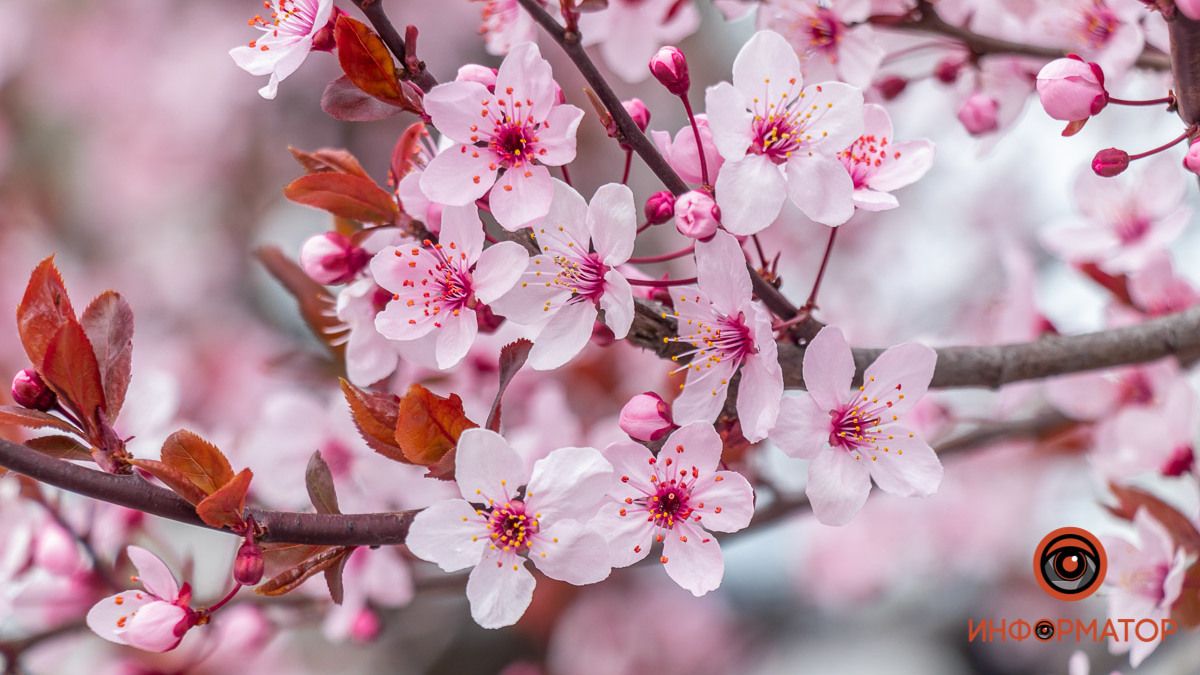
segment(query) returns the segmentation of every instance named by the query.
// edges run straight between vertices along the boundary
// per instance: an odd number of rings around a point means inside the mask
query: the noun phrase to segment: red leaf
[[[389,393],[377,393],[364,390],[341,378],[340,384],[350,409],[352,417],[361,436],[373,450],[393,460],[407,462],[395,439],[395,432],[400,399]]]
[[[361,90],[346,77],[341,76],[328,84],[322,95],[320,103],[322,110],[338,121],[351,122],[370,122],[390,118],[403,112],[405,108],[381,101]]]
[[[99,368],[106,404],[106,412],[109,421],[115,420],[123,405],[131,375],[132,341],[134,330],[134,315],[128,303],[118,294],[112,291],[107,291],[99,296],[87,307],[82,316],[81,323],[92,345]]]
[[[368,179],[369,176],[358,160],[348,150],[332,148],[322,148],[311,152],[305,151],[289,146],[289,151],[297,161],[310,173],[330,172],[357,175]]]
[[[1110,483],[1110,489],[1118,501],[1118,505],[1109,509],[1114,515],[1131,521],[1139,510],[1144,509],[1156,520],[1164,526],[1170,534],[1173,541],[1191,554],[1200,554],[1200,533],[1187,516],[1181,513],[1174,507],[1151,494],[1136,488]]]
[[[244,524],[243,516],[245,501],[253,475],[251,470],[247,468],[238,473],[235,477],[196,505],[197,515],[209,526],[236,529]]]
[[[407,175],[413,168],[413,160],[421,151],[421,138],[428,136],[423,122],[416,122],[407,127],[394,146],[388,175],[389,185],[395,188],[403,177]]]
[[[275,246],[263,246],[256,250],[255,255],[273,277],[280,282],[298,303],[301,315],[313,334],[326,345],[339,363],[344,361],[344,340],[347,329],[335,315],[336,302],[329,290],[314,281],[290,258]]]
[[[335,547],[322,550],[318,553],[299,562],[259,585],[255,590],[257,594],[268,596],[279,596],[287,593],[298,587],[310,577],[337,564],[354,550],[352,547]]]
[[[499,382],[498,389],[485,425],[487,429],[499,432],[501,421],[501,405],[503,395],[512,379],[525,363],[532,347],[533,343],[527,339],[521,338],[507,345],[501,350],[499,358]]]
[[[0,407],[0,424],[8,424],[31,428],[51,428],[70,433],[83,433],[83,430],[78,430],[70,423],[60,418],[41,411],[33,410],[17,406],[4,405]]]
[[[324,575],[330,596],[334,604],[341,605],[344,598],[344,589],[343,576],[346,563],[350,556],[349,552],[347,555],[341,556],[334,564],[324,568]]]
[[[105,398],[100,369],[92,345],[80,323],[71,317],[60,329],[48,345],[39,373],[59,394],[60,400],[65,399],[82,417],[87,430],[97,432],[101,427],[97,414],[97,410],[106,410]]]
[[[429,467],[437,466],[449,452],[453,450],[462,431],[479,426],[466,417],[460,397],[453,393],[447,398],[440,397],[418,384],[412,384],[400,401],[395,436],[395,440],[407,462]]]
[[[17,327],[20,338],[31,363],[36,367],[44,361],[47,348],[61,327],[74,318],[74,313],[64,284],[51,256],[42,261],[33,271],[23,297],[17,309]]]
[[[61,459],[79,461],[92,461],[91,450],[74,438],[58,435],[51,435],[26,440],[23,444],[49,456]]]
[[[396,66],[391,54],[382,40],[373,30],[361,22],[344,15],[338,18],[334,28],[334,34],[339,62],[348,79],[363,91],[384,101],[392,103],[402,101],[403,96]]]
[[[306,473],[306,486],[310,500],[318,513],[331,514],[336,514],[340,513],[335,487],[330,469],[318,450],[313,453],[307,466]]]
[[[199,487],[185,474],[172,466],[158,460],[148,460],[132,458],[128,463],[149,473],[163,483],[173,491],[194,505],[199,504],[207,497],[207,493]]]
[[[1180,596],[1171,609],[1171,617],[1185,628],[1194,628],[1200,625],[1200,562],[1195,562],[1185,572]]]
[[[228,460],[216,446],[189,430],[179,430],[166,439],[162,448],[161,457],[163,462],[178,471],[207,495],[211,495],[233,480],[234,474]]]
[[[295,180],[284,189],[285,196],[292,201],[327,211],[337,216],[363,222],[392,223],[398,214],[398,209],[391,195],[379,187],[370,179],[350,174],[323,172],[303,176]]]

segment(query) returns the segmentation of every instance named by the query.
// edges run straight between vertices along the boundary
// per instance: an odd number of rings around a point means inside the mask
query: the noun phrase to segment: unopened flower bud
[[[456,81],[465,81],[476,82],[483,85],[491,91],[494,91],[497,75],[497,70],[489,67],[477,64],[467,64],[460,67],[457,72]]]
[[[381,623],[375,613],[369,609],[363,608],[354,618],[350,628],[350,639],[358,643],[367,643],[373,641],[379,634],[381,630]]]
[[[26,408],[42,411],[47,411],[54,407],[56,400],[56,393],[49,388],[37,372],[31,369],[26,369],[17,373],[12,382],[11,395],[13,400],[16,404]]]
[[[693,190],[682,195],[676,200],[674,209],[676,229],[681,234],[687,237],[699,240],[707,240],[715,234],[720,223],[720,210],[709,193]]]
[[[908,82],[907,78],[891,75],[883,78],[875,83],[877,89],[884,100],[892,100],[899,96],[906,89]]]
[[[676,96],[685,96],[690,89],[690,80],[687,62],[683,52],[673,46],[664,46],[652,57],[649,63],[649,68],[654,77],[669,91]]]
[[[1130,162],[1130,157],[1128,153],[1117,148],[1108,148],[1097,152],[1092,161],[1092,169],[1098,175],[1104,177],[1112,177],[1118,175],[1126,170]]]
[[[999,103],[993,98],[981,92],[977,92],[966,99],[960,107],[957,116],[964,127],[971,135],[979,135],[994,131],[999,128],[998,117]]]
[[[1200,141],[1196,141],[1191,144],[1184,158],[1183,163],[1186,168],[1193,173],[1200,174]]]
[[[936,78],[943,83],[948,84],[953,84],[957,79],[964,63],[963,59],[959,57],[947,57],[936,64],[933,72]]]
[[[619,418],[619,427],[633,439],[649,442],[658,440],[676,428],[673,422],[670,407],[660,396],[653,392],[645,392],[630,399],[621,410]]]
[[[649,223],[654,224],[659,224],[667,222],[674,216],[675,198],[671,192],[663,190],[652,194],[647,200],[644,207],[644,213]]]
[[[335,6],[330,14],[330,18],[326,25],[316,32],[313,37],[312,50],[317,51],[332,52],[336,47],[336,41],[334,35],[334,28],[338,19],[346,12]]]
[[[252,586],[258,584],[264,573],[264,557],[261,548],[254,542],[248,539],[242,543],[237,552],[234,563],[233,575],[235,580],[243,586]]]
[[[1108,94],[1104,86],[1104,73],[1097,64],[1086,62],[1078,56],[1072,55],[1066,58],[1056,59],[1046,64],[1037,75],[1037,89],[1042,106],[1052,118],[1064,121],[1084,120],[1100,112],[1108,102]]]
[[[626,111],[631,117],[641,132],[645,132],[648,126],[651,115],[649,110],[641,100],[636,98],[621,102]]]
[[[301,248],[300,261],[302,267],[311,279],[321,284],[336,284],[348,282],[369,262],[370,256],[365,250],[357,246],[347,237],[338,232],[332,231],[309,238]]]

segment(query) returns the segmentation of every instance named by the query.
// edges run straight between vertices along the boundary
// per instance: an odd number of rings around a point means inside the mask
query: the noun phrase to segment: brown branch
[[[1200,123],[1200,23],[1185,16],[1179,11],[1168,19],[1171,50],[1170,58],[1176,85],[1175,92],[1180,117],[1188,124]]]

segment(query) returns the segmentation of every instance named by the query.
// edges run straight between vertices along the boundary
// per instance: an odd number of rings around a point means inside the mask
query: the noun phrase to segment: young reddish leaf
[[[289,151],[301,166],[310,173],[330,172],[356,175],[366,178],[370,177],[357,159],[348,150],[335,148],[323,148],[310,152],[289,146]]]
[[[25,440],[24,445],[49,456],[61,459],[77,461],[92,461],[91,450],[74,438],[60,435],[51,435]]]
[[[134,329],[134,315],[129,305],[118,293],[107,291],[96,298],[85,310],[81,318],[81,323],[92,345],[99,368],[104,391],[108,419],[114,421],[122,408],[131,376],[132,340]]]
[[[306,473],[306,486],[310,500],[318,513],[331,514],[336,514],[340,513],[335,487],[330,469],[318,450],[313,453],[307,466]]]
[[[82,422],[92,431],[100,429],[97,411],[106,410],[104,389],[99,366],[92,345],[80,323],[71,317],[60,329],[48,345],[39,373],[58,393],[61,399],[66,399],[83,418]]]
[[[393,117],[403,112],[406,108],[382,101],[361,90],[345,76],[341,76],[328,84],[321,97],[320,103],[321,109],[336,120],[346,122],[371,122]]]
[[[340,365],[344,360],[344,345],[347,329],[335,315],[336,300],[326,288],[312,280],[298,264],[274,246],[263,246],[256,250],[255,255],[268,271],[289,293],[298,303],[301,315],[312,333],[325,344]]]
[[[350,556],[349,552],[347,555],[342,556],[332,565],[324,569],[324,575],[330,596],[334,604],[341,605],[344,598],[344,589],[343,576],[345,566]]]
[[[466,417],[460,397],[453,393],[447,398],[437,396],[421,385],[412,384],[400,402],[395,433],[396,443],[409,463],[432,467],[437,464],[455,447],[462,431],[479,426]]]
[[[1171,617],[1177,621],[1184,628],[1194,628],[1200,625],[1200,562],[1195,562],[1185,571],[1182,591],[1178,599],[1171,609]]]
[[[507,345],[501,350],[499,358],[499,382],[498,389],[486,422],[486,428],[493,431],[499,432],[501,421],[501,408],[502,398],[508,386],[515,375],[525,363],[533,345],[530,340],[522,338]]]
[[[37,366],[43,363],[48,346],[61,327],[74,318],[74,312],[64,284],[52,256],[43,260],[33,271],[22,299],[17,310],[17,325],[19,336],[31,363]]]
[[[398,207],[390,194],[379,187],[369,178],[344,173],[322,172],[304,175],[296,179],[284,189],[285,196],[292,201],[327,211],[333,215],[363,222],[392,223],[398,215]]]
[[[211,495],[233,480],[234,473],[227,459],[216,446],[189,430],[179,430],[165,440],[161,453],[161,458],[164,463],[177,470],[207,495]]]
[[[132,458],[128,460],[130,464],[149,473],[163,483],[170,489],[194,505],[199,504],[208,496],[206,492],[195,484],[188,476],[174,467],[161,461]]]
[[[388,103],[402,101],[403,95],[395,63],[390,52],[380,37],[368,26],[348,16],[344,15],[338,18],[334,28],[334,34],[339,62],[348,79],[365,92]]]
[[[1191,554],[1200,554],[1200,533],[1187,516],[1181,513],[1173,506],[1151,494],[1136,488],[1110,483],[1110,489],[1118,501],[1117,506],[1108,508],[1115,516],[1132,521],[1138,510],[1145,509],[1151,516],[1165,527],[1175,542]]]
[[[196,507],[197,515],[207,524],[214,527],[237,528],[244,524],[243,516],[245,501],[253,475],[251,470],[247,468],[238,473],[234,478],[201,501]]]
[[[396,443],[395,432],[400,401],[398,397],[389,393],[379,393],[366,391],[341,378],[340,384],[355,424],[360,434],[368,445],[377,452],[391,459],[402,462],[408,462],[400,448]]]
[[[52,428],[69,433],[83,434],[83,430],[78,430],[70,423],[60,418],[44,412],[11,405],[0,405],[0,424],[20,426],[30,428]]]
[[[412,170],[414,158],[421,152],[421,139],[428,135],[424,123],[419,121],[410,125],[401,135],[393,149],[388,178],[389,185],[394,188],[399,184],[400,180]]]
[[[266,578],[274,577],[304,560],[332,548],[328,546],[290,543],[264,543],[260,545],[263,553]]]
[[[299,562],[259,585],[255,590],[257,594],[274,597],[286,594],[298,587],[309,578],[318,573],[337,564],[354,550],[352,547],[333,547],[322,550],[318,553]]]

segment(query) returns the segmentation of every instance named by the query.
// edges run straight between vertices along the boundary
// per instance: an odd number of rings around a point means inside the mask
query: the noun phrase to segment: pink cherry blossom
[[[1134,517],[1136,544],[1124,538],[1113,538],[1105,541],[1109,567],[1105,584],[1108,590],[1108,613],[1110,617],[1148,619],[1158,622],[1170,616],[1172,606],[1181,594],[1186,569],[1193,561],[1182,548],[1177,547],[1166,528],[1145,510],[1139,510]],[[1136,669],[1157,647],[1161,639],[1153,641],[1110,641],[1111,653],[1130,653],[1130,664]]]
[[[634,309],[631,287],[617,269],[632,256],[637,227],[637,212],[632,192],[627,186],[611,183],[600,187],[589,204],[572,187],[553,179],[554,197],[549,213],[532,228],[541,254],[533,257],[520,282],[495,308],[499,313],[520,324],[540,327],[528,360],[539,371],[557,368],[576,356],[588,344],[600,309],[604,311],[604,321],[617,340],[626,337],[632,322]]]
[[[671,580],[698,597],[718,588],[724,574],[724,564],[719,543],[709,532],[737,532],[749,524],[754,512],[754,492],[748,481],[739,472],[719,470],[723,445],[720,437],[710,423],[696,422],[681,427],[668,437],[657,457],[640,444],[629,441],[616,442],[605,448],[605,455],[612,463],[614,471],[609,494],[610,502],[603,506],[593,522],[607,539],[614,567],[626,567],[646,557],[655,543],[663,543],[660,561]]]
[[[139,574],[134,578],[142,583],[144,591],[130,590],[108,597],[95,604],[87,615],[87,625],[94,633],[107,640],[147,651],[162,652],[174,649],[188,630],[195,625],[200,615],[189,607],[192,592],[186,583],[181,589],[166,564],[155,555],[139,547],[129,546],[126,551]]]
[[[743,47],[733,63],[733,84],[723,82],[707,89],[706,106],[714,141],[725,162],[715,186],[725,228],[738,235],[754,234],[770,225],[779,214],[787,197],[811,219],[831,226],[845,222],[854,213],[853,182],[836,155],[852,143],[863,131],[863,95],[859,89],[836,81],[804,86],[799,59],[790,45],[777,32],[759,31]]]
[[[1156,474],[1172,477],[1190,473],[1195,465],[1194,445],[1194,431],[1200,419],[1200,401],[1189,382],[1179,379],[1166,389],[1157,405],[1125,407],[1101,422],[1095,434],[1095,446],[1091,455],[1093,463],[1102,475],[1114,480],[1146,474]]]
[[[1116,180],[1095,175],[1089,170],[1081,171],[1074,185],[1076,205],[1082,216],[1042,232],[1041,242],[1052,252],[1070,262],[1093,262],[1112,272],[1128,272],[1143,268],[1146,262],[1178,238],[1189,221],[1191,209],[1183,204],[1187,186],[1187,176],[1169,156],[1161,155],[1143,161],[1131,176]]]
[[[1147,9],[1139,0],[1061,0],[1041,4],[1041,26],[1045,33],[1090,61],[1098,63],[1109,77],[1119,76],[1131,67],[1143,50],[1145,38],[1140,22]]]
[[[462,433],[456,449],[456,480],[463,498],[438,502],[416,515],[406,542],[413,554],[450,572],[472,567],[466,590],[473,618],[483,628],[497,628],[513,624],[523,615],[531,600],[536,580],[524,564],[527,557],[547,576],[576,585],[595,584],[608,576],[611,568],[603,538],[583,522],[595,514],[612,479],[612,467],[597,449],[581,447],[559,448],[534,464],[531,474],[503,437],[490,430],[475,428]]]
[[[685,353],[691,360],[680,368],[688,372],[680,394],[673,404],[675,422],[681,425],[696,422],[713,423],[725,403],[730,380],[740,369],[741,375],[736,404],[743,434],[750,441],[763,440],[775,423],[783,390],[783,381],[769,312],[752,298],[751,283],[742,250],[734,237],[719,230],[710,241],[695,243],[699,285],[680,288],[673,295],[678,336],[669,340],[689,344],[694,348]]]
[[[699,13],[693,3],[680,3],[676,0],[609,0],[605,9],[582,14],[579,25],[586,45],[599,45],[601,55],[609,69],[623,80],[633,83],[645,80],[650,74],[646,64],[662,45],[678,43],[696,31],[700,23]]]
[[[1181,381],[1180,367],[1173,359],[1165,359],[1148,364],[1061,376],[1048,380],[1045,384],[1046,398],[1062,412],[1073,419],[1088,421],[1098,421],[1115,415],[1123,408],[1146,406],[1156,406],[1165,401],[1167,392]]]
[[[1104,87],[1104,72],[1097,64],[1086,62],[1075,54],[1068,57],[1051,61],[1038,73],[1037,87],[1042,106],[1052,118],[1064,121],[1085,120],[1101,111],[1108,102],[1108,94]]]
[[[342,603],[330,608],[323,625],[323,631],[328,640],[339,641],[374,637],[363,626],[371,621],[363,617],[365,613],[373,616],[373,609],[396,608],[406,606],[412,599],[414,592],[409,563],[396,547],[372,549],[363,547],[355,550],[346,563],[343,576],[344,595]]]
[[[522,246],[514,242],[501,242],[484,249],[484,232],[476,207],[470,205],[445,208],[439,242],[386,247],[373,258],[369,268],[377,284],[393,293],[393,299],[376,318],[376,328],[385,336],[419,349],[428,345],[410,345],[421,340],[432,344],[437,366],[442,369],[452,368],[466,355],[479,331],[475,308],[495,301],[510,290],[528,265],[528,255]]]
[[[855,390],[851,388],[856,366],[849,346],[838,327],[827,326],[813,339],[804,353],[803,374],[809,395],[785,398],[773,439],[790,456],[811,460],[806,491],[818,521],[828,525],[848,524],[866,502],[873,480],[883,491],[902,496],[926,496],[936,492],[944,472],[938,457],[922,437],[905,423],[904,417],[926,393],[936,362],[936,352],[922,344],[906,343],[886,349],[864,373],[864,384]]]
[[[651,130],[649,135],[664,158],[685,182],[699,184],[703,179],[699,154],[697,150],[695,134],[689,124],[679,130],[672,139],[667,131]],[[705,159],[709,172],[709,179],[714,182],[719,176],[719,172],[724,160],[718,151],[714,141],[707,115],[698,113],[695,118],[700,134]]]
[[[885,55],[885,51],[867,20],[872,14],[872,0],[767,0],[759,9],[758,27],[781,32],[805,58],[804,65],[806,77],[817,80],[837,79],[861,88],[870,85]]]
[[[259,19],[255,25],[263,32],[263,36],[245,45],[233,48],[228,52],[238,66],[253,75],[270,75],[269,83],[259,90],[259,94],[266,99],[275,99],[279,83],[297,70],[313,48],[314,36],[328,24],[334,8],[333,0],[270,0],[271,17],[266,20]]]
[[[1200,302],[1200,292],[1185,278],[1175,272],[1169,253],[1163,252],[1149,258],[1143,268],[1129,275],[1128,280],[1129,293],[1134,304],[1141,311],[1151,316],[1163,316],[1185,310]]]
[[[895,208],[900,204],[890,192],[914,183],[932,167],[934,147],[928,139],[895,143],[890,119],[884,107],[868,103],[864,108],[865,132],[848,148],[840,153],[839,157],[852,178],[854,186],[854,203],[857,208],[869,211],[880,211]]]
[[[482,5],[480,31],[485,37],[485,42],[488,53],[496,55],[506,55],[515,45],[535,41],[537,27],[532,18],[519,4],[516,0],[479,0]]]
[[[577,107],[558,103],[558,90],[549,65],[534,43],[524,43],[512,49],[499,68],[494,94],[477,81],[458,81],[438,85],[425,96],[424,105],[435,126],[456,143],[431,160],[420,178],[420,187],[428,198],[444,205],[461,206],[473,203],[491,189],[490,208],[500,226],[515,231],[546,215],[555,190],[546,166],[565,165],[576,157],[576,131],[584,112]]]

